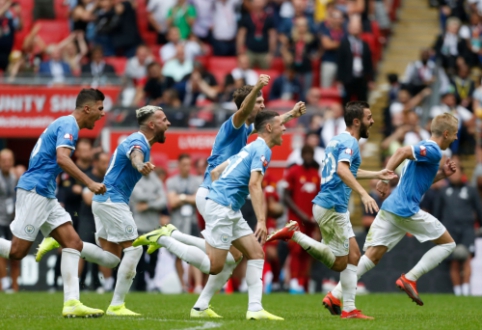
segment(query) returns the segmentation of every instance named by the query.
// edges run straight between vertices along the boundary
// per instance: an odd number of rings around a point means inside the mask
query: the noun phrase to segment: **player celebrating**
[[[0,257],[19,260],[26,256],[39,231],[45,236],[50,235],[56,239],[62,247],[61,271],[64,289],[64,305],[62,313],[64,317],[100,317],[105,313],[101,310],[90,308],[82,304],[79,300],[78,268],[79,258],[88,248],[80,239],[73,227],[71,217],[61,206],[55,197],[56,179],[59,173],[64,171],[86,186],[96,194],[103,194],[106,190],[105,186],[92,180],[80,170],[70,158],[78,138],[79,129],[93,129],[96,121],[104,116],[103,93],[95,89],[82,89],[77,97],[75,110],[71,115],[58,118],[47,127],[38,140],[30,156],[28,169],[21,177],[18,183],[15,208],[16,212],[15,218],[10,226],[13,236],[12,242],[0,238]]]
[[[396,285],[408,295],[413,301],[422,307],[423,303],[418,294],[416,281],[422,276],[434,268],[452,253],[456,246],[454,240],[440,221],[430,214],[420,209],[419,204],[422,197],[432,184],[453,174],[456,170],[456,164],[448,159],[441,169],[440,164],[442,156],[441,150],[446,150],[457,137],[458,131],[458,119],[449,113],[445,113],[433,118],[431,125],[432,137],[415,145],[399,148],[389,161],[386,167],[389,170],[395,170],[403,161],[408,160],[402,171],[398,185],[391,194],[384,202],[370,229],[364,246],[365,254],[360,261],[357,272],[358,278],[376,266],[385,253],[390,250],[404,237],[407,232],[413,235],[421,242],[432,241],[437,245],[425,253],[417,264],[406,274],[402,274],[400,278],[396,281]],[[388,192],[388,182],[379,181],[376,188],[384,195]],[[341,296],[336,288],[333,293]]]
[[[148,105],[136,110],[136,114],[139,126],[139,131],[130,135],[115,150],[104,178],[106,190],[105,194],[101,196],[97,195],[93,197],[92,208],[96,224],[96,234],[103,249],[118,261],[114,263],[106,263],[96,257],[97,251],[89,251],[86,255],[87,260],[109,268],[114,268],[120,263],[112,301],[106,313],[115,316],[136,316],[141,315],[126,308],[124,303],[125,297],[130,288],[136,273],[136,267],[142,255],[142,248],[132,246],[132,242],[138,237],[136,225],[129,207],[129,199],[136,184],[140,179],[142,175],[147,175],[154,169],[154,165],[149,162],[151,146],[155,143],[165,143],[165,132],[171,124],[160,107]],[[42,243],[38,253],[43,255],[54,247],[55,240],[53,244]],[[121,254],[119,250],[120,245],[123,250],[123,257],[120,261]]]
[[[384,170],[377,172],[366,171],[359,169],[361,158],[358,143],[359,138],[368,138],[370,128],[374,122],[369,106],[365,101],[350,102],[346,105],[344,118],[347,127],[346,131],[334,137],[328,144],[322,173],[321,190],[313,201],[313,215],[320,228],[323,239],[321,243],[300,232],[298,222],[290,221],[285,227],[269,236],[268,241],[279,239],[291,239],[298,244],[312,256],[334,270],[340,272],[340,281],[343,288],[343,307],[342,318],[352,318],[373,319],[356,310],[354,301],[357,283],[356,272],[360,255],[359,248],[352,229],[348,209],[349,198],[352,190],[360,194],[362,202],[366,210],[371,212],[379,210],[376,203],[355,179],[371,179],[375,178],[388,179],[396,177],[392,171]]]
[[[278,113],[271,111],[262,111],[255,118],[255,128],[259,135],[258,139],[245,147],[237,154],[233,156],[211,171],[212,184],[207,199],[204,212],[206,224],[206,228],[203,232],[206,242],[206,252],[194,246],[184,244],[170,236],[175,228],[169,225],[139,237],[133,245],[161,245],[180,258],[207,274],[218,274],[223,270],[231,245],[240,250],[247,259],[246,281],[248,285],[249,305],[246,318],[256,320],[264,319],[271,320],[284,320],[263,310],[261,299],[263,286],[261,281],[264,262],[264,255],[261,245],[257,242],[265,243],[267,233],[262,180],[269,163],[271,155],[271,148],[282,143],[282,135],[285,129],[283,122]],[[249,193],[251,197],[253,206],[258,222],[255,235],[239,211]]]

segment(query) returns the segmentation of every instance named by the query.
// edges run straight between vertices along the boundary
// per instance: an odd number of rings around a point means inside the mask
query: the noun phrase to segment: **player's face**
[[[256,100],[253,110],[250,115],[249,118],[250,122],[254,122],[254,120],[257,114],[261,111],[265,109],[264,100],[263,96],[259,96]]]
[[[168,120],[164,112],[159,110],[155,112],[153,116],[154,132],[156,139],[156,141],[160,143],[164,143],[166,139],[165,133],[171,124]]]
[[[444,136],[445,138],[442,143],[441,148],[442,150],[446,150],[454,141],[458,139],[457,134],[458,136],[458,127],[454,127],[452,130],[448,130],[444,132]]]
[[[277,116],[272,119],[271,123],[272,129],[271,133],[273,138],[271,139],[274,143],[274,145],[276,145],[280,146],[282,143],[282,136],[286,128],[282,122],[281,116]]]
[[[95,122],[101,119],[105,114],[103,103],[104,102],[99,100],[94,103],[91,103],[87,105],[88,109],[87,111],[88,115],[87,128],[89,129],[93,129],[95,125]]]
[[[366,108],[364,110],[364,116],[361,123],[360,130],[360,137],[363,138],[368,138],[369,136],[369,131],[370,127],[374,124],[374,122],[370,109]]]

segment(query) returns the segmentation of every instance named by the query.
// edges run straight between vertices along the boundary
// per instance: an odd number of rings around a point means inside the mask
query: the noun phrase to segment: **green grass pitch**
[[[214,310],[225,318],[218,320],[189,320],[189,312],[198,295],[171,295],[132,293],[127,296],[127,307],[143,315],[137,318],[118,318],[106,316],[98,319],[65,319],[61,317],[62,294],[34,293],[25,292],[11,295],[0,294],[0,330],[15,329],[64,329],[68,330],[83,329],[93,330],[100,329],[175,329],[180,330],[213,329],[245,330],[258,329],[294,329],[298,330],[313,329],[435,329],[482,329],[482,297],[456,297],[452,295],[422,294],[425,306],[421,307],[417,306],[404,294],[373,294],[357,297],[357,305],[365,314],[376,317],[375,321],[357,320],[342,320],[338,317],[332,316],[321,305],[322,295],[302,295],[272,294],[263,296],[263,305],[267,310],[286,319],[282,322],[266,321],[248,321],[244,319],[247,306],[247,295],[243,294],[226,295],[220,294],[216,295],[212,302]],[[82,293],[81,298],[83,303],[91,307],[106,309],[111,299],[111,294],[98,295],[93,293]]]

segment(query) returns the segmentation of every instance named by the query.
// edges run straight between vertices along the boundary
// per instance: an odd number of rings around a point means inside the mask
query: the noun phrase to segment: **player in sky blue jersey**
[[[129,199],[136,184],[143,175],[147,175],[154,169],[154,165],[149,162],[151,146],[156,143],[165,143],[165,132],[171,124],[160,107],[148,105],[136,110],[136,114],[139,126],[139,131],[132,134],[119,144],[111,158],[104,180],[106,191],[103,195],[94,195],[92,203],[92,209],[96,225],[96,236],[101,246],[104,250],[104,256],[109,256],[111,259],[99,258],[98,251],[90,250],[85,254],[87,260],[109,268],[113,268],[119,265],[117,280],[112,301],[105,314],[115,316],[136,316],[141,315],[126,308],[124,302],[126,294],[129,290],[136,272],[136,267],[143,253],[142,248],[132,246],[133,241],[138,237],[137,228],[129,207]],[[51,245],[43,250],[52,248]],[[123,250],[123,256],[121,261],[122,252],[120,246]]]
[[[271,148],[282,143],[282,135],[285,128],[281,118],[275,111],[262,111],[255,118],[255,128],[259,136],[257,140],[249,144],[236,154],[211,171],[212,184],[207,199],[205,213],[206,229],[202,232],[206,242],[204,249],[182,243],[173,236],[177,231],[168,225],[140,237],[133,244],[146,245],[161,245],[181,259],[198,268],[206,274],[218,274],[223,271],[225,263],[234,263],[233,257],[228,254],[231,244],[241,251],[248,260],[246,274],[249,296],[249,303],[246,318],[256,320],[262,319],[273,320],[283,320],[281,318],[269,313],[263,309],[261,302],[262,291],[263,287],[261,278],[264,264],[264,254],[261,245],[257,242],[265,243],[267,233],[262,184],[263,176],[268,166],[271,155]],[[253,206],[258,222],[256,230],[254,234],[239,210],[250,193]]]
[[[415,145],[399,148],[389,161],[386,167],[389,170],[395,170],[403,161],[407,160],[400,176],[399,182],[391,194],[383,203],[380,211],[372,224],[364,246],[366,251],[359,264],[357,274],[360,277],[375,266],[387,251],[389,251],[409,232],[421,242],[431,241],[437,245],[428,251],[427,251],[415,267],[396,281],[396,285],[402,290],[415,302],[419,305],[423,305],[417,290],[417,280],[424,274],[434,268],[452,253],[456,245],[451,236],[439,220],[428,213],[420,209],[419,204],[422,197],[432,184],[453,174],[456,170],[456,164],[449,159],[441,166],[442,150],[446,150],[457,137],[458,129],[458,119],[449,113],[445,113],[433,118],[431,125],[432,134],[429,140],[423,141]],[[383,194],[388,194],[388,182],[379,181],[376,188]]]
[[[331,303],[326,306],[332,314],[337,315],[341,314],[341,318],[357,318],[372,319],[356,309],[354,301],[357,283],[356,274],[357,265],[360,257],[359,248],[354,235],[350,221],[348,206],[351,191],[355,190],[360,196],[366,210],[371,212],[379,210],[376,203],[356,180],[359,179],[371,179],[375,178],[390,179],[397,176],[391,171],[385,170],[374,172],[359,169],[361,162],[358,140],[369,136],[369,129],[374,123],[369,106],[366,102],[357,101],[348,103],[345,108],[344,118],[347,127],[346,131],[332,138],[326,147],[322,175],[321,190],[313,201],[313,213],[315,221],[319,224],[323,239],[321,243],[300,232],[297,222],[291,221],[282,229],[274,233],[269,237],[268,241],[279,239],[291,239],[297,243],[311,255],[333,270],[340,272],[340,282],[344,289],[343,300],[343,313],[339,305],[333,309]]]
[[[90,129],[94,128],[95,122],[104,116],[103,93],[94,89],[82,89],[76,99],[75,110],[71,115],[60,117],[48,126],[39,138],[30,156],[29,167],[18,182],[15,208],[16,212],[15,218],[10,227],[13,235],[12,241],[0,238],[0,257],[19,260],[26,256],[39,231],[45,236],[49,235],[55,238],[63,248],[62,253],[61,270],[64,289],[64,305],[62,313],[64,317],[98,317],[104,314],[102,310],[90,308],[82,304],[79,300],[78,267],[79,258],[85,250],[89,248],[89,244],[82,242],[73,227],[71,217],[59,203],[55,196],[56,184],[56,178],[60,172],[64,171],[87,187],[96,194],[105,193],[105,186],[92,180],[80,170],[70,158],[77,142],[79,130],[86,128]],[[102,253],[102,249],[92,246]]]

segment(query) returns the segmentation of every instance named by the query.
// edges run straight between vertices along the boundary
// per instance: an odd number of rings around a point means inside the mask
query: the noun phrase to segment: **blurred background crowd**
[[[343,105],[350,100],[372,100],[374,94],[383,92],[386,98],[370,141],[361,141],[363,154],[379,169],[399,147],[413,144],[430,137],[430,118],[444,112],[452,112],[459,120],[459,137],[444,156],[457,159],[459,170],[456,175],[435,185],[424,198],[422,207],[440,218],[461,246],[450,262],[450,272],[455,294],[468,294],[471,259],[474,255],[478,224],[482,219],[482,151],[481,147],[482,111],[482,0],[442,0],[420,1],[419,6],[437,8],[440,29],[407,66],[403,75],[380,70],[385,50],[397,36],[394,32],[402,0],[32,0],[0,0],[0,75],[2,84],[49,86],[119,86],[122,90],[108,119],[111,125],[132,126],[133,109],[146,104],[161,105],[176,127],[216,127],[226,118],[219,115],[236,111],[232,98],[233,91],[246,84],[255,84],[260,73],[271,75],[271,82],[263,92],[267,108],[288,110],[299,100],[306,101],[308,113],[288,126],[302,132],[303,139],[294,145],[281,178],[267,173],[264,183],[270,231],[284,225],[288,219],[299,221],[304,232],[320,240],[320,234],[312,218],[311,201],[320,189],[320,168],[328,141],[344,130]],[[205,223],[196,210],[194,196],[206,167],[206,158],[181,153],[175,166],[168,166],[164,159],[152,159],[157,171],[139,181],[131,199],[131,207],[140,235],[170,221],[185,233],[199,235]],[[293,293],[329,291],[338,277],[314,261],[298,245],[281,242],[265,245],[266,265],[264,279],[266,291],[288,290]],[[58,199],[71,214],[82,240],[95,243],[95,229],[90,206],[92,195],[65,173],[59,177]],[[0,235],[9,236],[8,224],[13,218],[12,203],[16,179],[25,171],[26,161],[14,162],[14,152],[4,148],[0,153]],[[97,181],[101,181],[108,165],[109,155],[96,141],[80,140],[74,156],[78,166]],[[142,291],[160,291],[155,273],[162,272],[161,254],[145,255],[139,266],[135,289]],[[113,290],[115,272],[87,264],[82,267],[82,287],[100,292]],[[171,258],[184,292],[199,292],[207,278],[197,270]],[[3,290],[18,290],[19,263],[7,262],[0,258],[0,276]],[[351,206],[359,232],[367,231],[376,215],[363,213],[353,200]],[[246,290],[243,262],[223,290],[229,292]],[[241,212],[254,228],[256,220],[249,201]],[[383,201],[374,188],[375,181],[366,186],[380,205]],[[182,115],[190,120],[175,120]],[[359,293],[366,289],[360,282]],[[60,261],[55,271],[60,274]],[[52,290],[59,284],[54,279]]]

